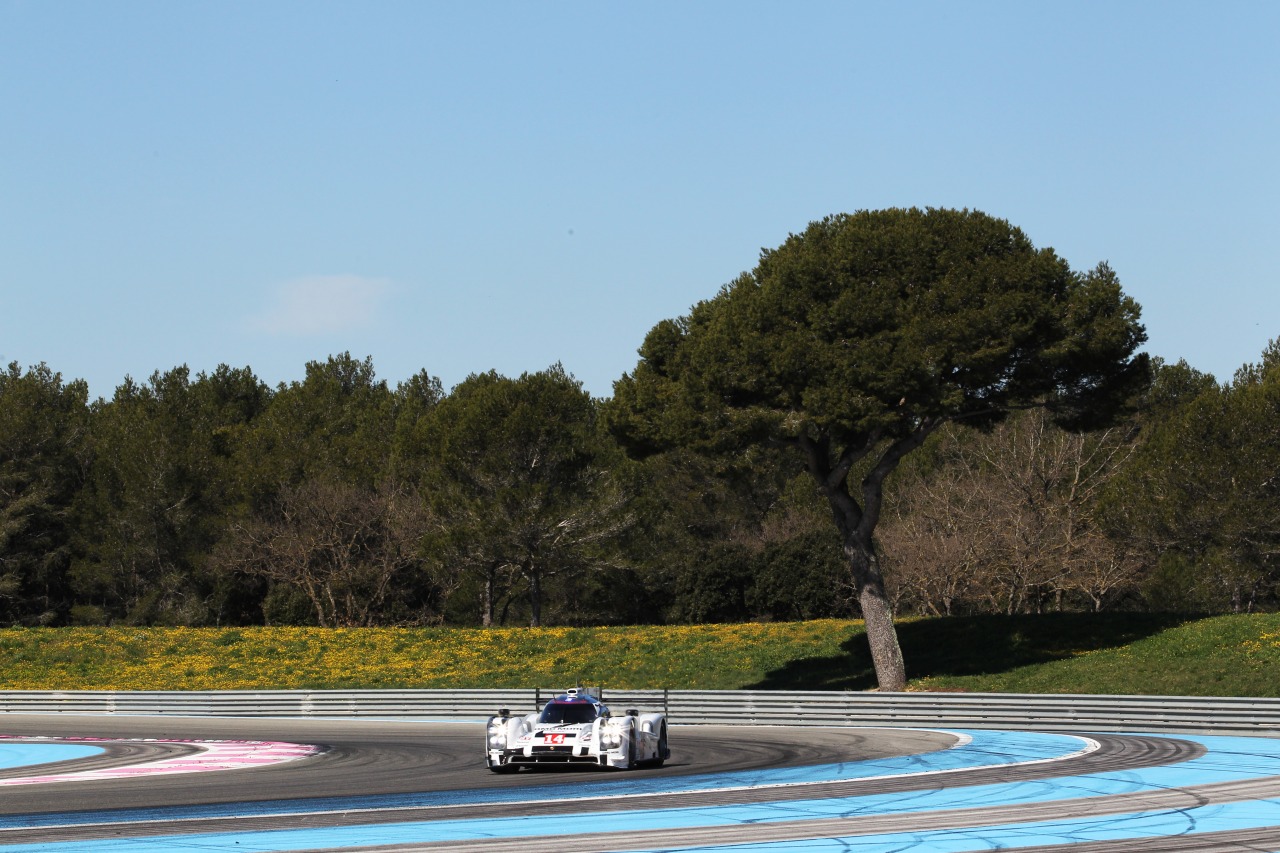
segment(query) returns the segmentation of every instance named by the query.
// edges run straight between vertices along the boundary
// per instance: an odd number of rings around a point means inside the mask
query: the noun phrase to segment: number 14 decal
[[[548,744],[559,745],[564,744],[566,736],[564,733],[549,733],[544,735],[544,742]]]

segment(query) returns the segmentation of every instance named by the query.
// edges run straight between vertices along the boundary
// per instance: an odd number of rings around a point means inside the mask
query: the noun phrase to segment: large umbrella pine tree
[[[613,433],[637,456],[680,445],[721,453],[762,441],[793,445],[832,512],[860,603],[879,686],[890,692],[905,688],[905,670],[874,542],[887,478],[903,458],[946,421],[989,427],[1014,409],[1043,405],[1063,425],[1081,429],[1105,423],[1149,377],[1148,359],[1135,351],[1145,340],[1137,303],[1123,293],[1115,275],[1105,263],[1086,273],[1075,272],[1050,248],[1039,248],[1008,222],[976,211],[941,209],[891,209],[830,216],[789,237],[779,248],[762,252],[759,264],[677,319],[662,321],[647,334],[636,369],[616,382],[608,414]]]

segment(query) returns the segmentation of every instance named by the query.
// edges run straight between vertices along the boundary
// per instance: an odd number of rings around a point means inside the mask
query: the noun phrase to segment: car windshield
[[[592,722],[598,717],[595,703],[581,701],[571,702],[552,701],[546,705],[539,718],[538,723],[562,725],[586,723]]]

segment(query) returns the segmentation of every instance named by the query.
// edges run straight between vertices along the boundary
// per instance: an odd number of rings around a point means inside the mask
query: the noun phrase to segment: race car
[[[513,716],[504,708],[486,724],[486,765],[495,773],[515,772],[524,766],[556,764],[582,764],[629,770],[642,765],[661,767],[669,755],[665,715],[661,713],[642,713],[631,708],[622,716],[615,718],[598,698],[585,690],[571,689],[550,700],[541,711],[524,716]]]

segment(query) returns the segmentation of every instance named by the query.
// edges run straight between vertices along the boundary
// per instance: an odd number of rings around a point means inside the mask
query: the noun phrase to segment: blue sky
[[[45,364],[108,398],[119,381],[186,364],[195,372],[246,364],[270,384],[302,378],[306,362],[344,351],[366,356],[392,385],[423,369],[450,385],[485,369],[513,376],[560,362],[594,394],[607,397],[655,322],[683,314],[809,222],[835,212],[906,206],[970,207],[1007,219],[1082,270],[1108,260],[1143,309],[1151,353],[1227,378],[1280,334],[1280,50],[1280,3],[1270,2],[517,2],[93,2],[0,0],[0,363]]]

